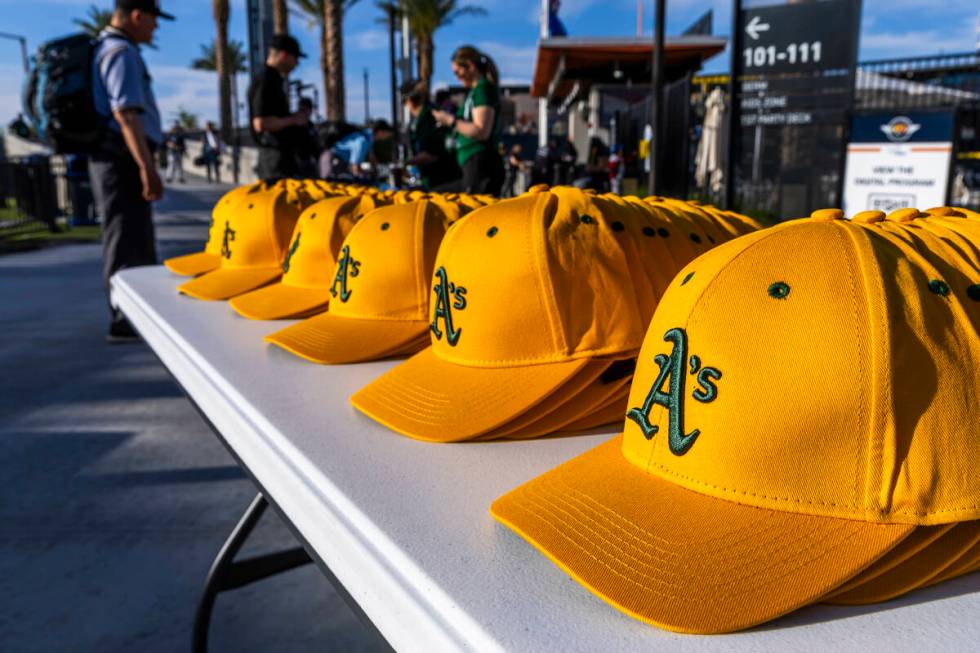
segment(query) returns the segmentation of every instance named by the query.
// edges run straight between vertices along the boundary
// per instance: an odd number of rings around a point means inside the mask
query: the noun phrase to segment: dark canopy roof
[[[627,83],[649,83],[652,75],[653,40],[632,38],[552,38],[539,41],[534,76],[531,88],[532,95],[558,101],[564,98],[577,83],[579,93],[594,84]],[[698,71],[704,61],[721,52],[726,46],[726,39],[709,36],[691,35],[665,39],[665,82],[681,78],[688,72]]]

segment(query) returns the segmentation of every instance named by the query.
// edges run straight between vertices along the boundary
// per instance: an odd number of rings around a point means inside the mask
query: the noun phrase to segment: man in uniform
[[[151,43],[159,19],[174,20],[172,16],[161,11],[158,0],[116,0],[110,24],[101,34],[93,58],[93,92],[95,108],[106,124],[106,135],[90,158],[89,171],[94,196],[103,221],[103,272],[107,293],[111,276],[119,269],[157,263],[151,202],[162,198],[163,189],[154,154],[163,141],[162,126],[147,67],[141,56],[139,45]],[[136,340],[138,336],[121,312],[113,306],[110,298],[111,322],[107,339],[111,342]]]
[[[287,75],[298,66],[298,59],[306,56],[300,49],[298,41],[287,34],[276,34],[270,41],[270,48],[264,69],[251,83],[248,93],[252,136],[259,148],[258,173],[261,178],[266,179],[298,176],[300,171],[298,153],[310,119],[310,110],[301,110],[294,113],[290,112],[286,83]]]

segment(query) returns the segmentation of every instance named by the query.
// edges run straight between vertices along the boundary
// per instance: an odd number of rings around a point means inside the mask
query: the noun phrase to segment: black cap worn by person
[[[159,0],[116,0],[115,5],[116,9],[126,11],[140,10],[154,15],[161,19],[170,20],[175,20],[174,16],[161,10]]]
[[[269,40],[269,48],[279,50],[300,58],[305,58],[307,55],[301,51],[299,43],[295,38],[287,34],[276,34]]]

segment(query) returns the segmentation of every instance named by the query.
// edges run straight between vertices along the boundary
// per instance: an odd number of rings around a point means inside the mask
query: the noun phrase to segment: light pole
[[[662,159],[663,148],[661,142],[664,136],[663,121],[663,86],[664,64],[665,14],[666,0],[657,0],[655,13],[654,42],[654,52],[652,76],[651,121],[652,137],[649,149],[650,165],[650,173],[648,179],[648,194],[656,195],[662,191],[661,185],[664,163]]]
[[[4,38],[19,41],[21,48],[22,61],[25,74],[29,72],[29,68],[27,46],[26,38],[20,35],[4,32],[0,32],[0,38]]]

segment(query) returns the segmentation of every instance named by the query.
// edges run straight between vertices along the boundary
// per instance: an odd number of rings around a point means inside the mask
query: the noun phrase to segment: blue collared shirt
[[[333,148],[334,154],[340,159],[350,164],[354,164],[359,165],[365,161],[373,145],[373,133],[371,129],[366,129],[353,132],[336,143]]]
[[[95,107],[98,114],[105,117],[110,129],[122,133],[119,124],[112,116],[112,112],[124,109],[138,109],[147,140],[159,145],[163,140],[161,117],[152,89],[152,81],[138,47],[129,40],[117,29],[108,27],[100,35],[100,41],[94,53],[93,72],[93,91]]]

